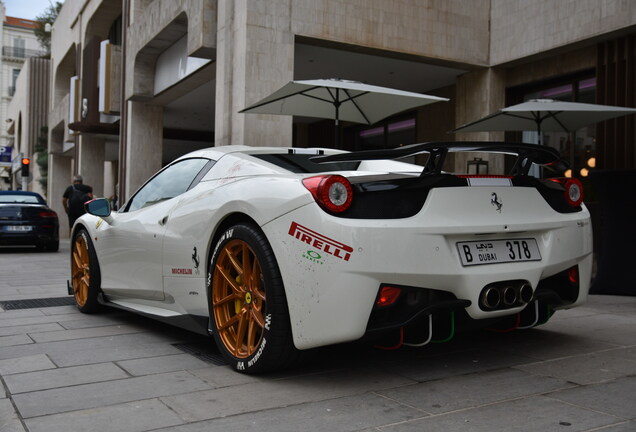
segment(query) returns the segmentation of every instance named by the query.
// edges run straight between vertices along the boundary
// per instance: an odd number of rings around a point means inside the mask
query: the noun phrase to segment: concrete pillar
[[[282,116],[247,114],[239,114],[238,111],[268,95],[293,79],[294,37],[291,31],[290,0],[218,0],[217,60],[215,135],[215,145],[242,144],[256,146],[292,146],[292,116]]]
[[[458,78],[456,86],[456,127],[483,117],[504,107],[505,103],[506,76],[505,71],[494,68],[490,68],[465,74]],[[503,172],[504,157],[490,157],[486,154],[473,154],[469,157],[465,154],[458,154],[455,158],[455,172],[466,172],[468,160],[478,156],[489,163],[489,174],[499,174]],[[456,133],[455,136],[458,141],[502,141],[504,137],[504,132],[476,132],[474,133]]]
[[[62,200],[65,189],[72,183],[73,165],[73,158],[63,156],[56,154],[49,154],[49,174],[47,188],[47,201],[50,207],[58,213],[60,224],[60,238],[67,238],[69,234],[68,219],[62,204]]]
[[[85,184],[90,185],[93,189],[93,193],[95,197],[102,197],[104,188],[104,156],[105,146],[104,139],[88,135],[82,135],[79,140],[78,167],[78,174],[82,176]]]
[[[119,165],[118,161],[104,161],[104,197],[110,197],[114,195],[116,186],[118,181],[118,173]]]
[[[128,115],[126,137],[126,165],[125,186],[126,196],[129,200],[132,195],[147,179],[158,171],[162,166],[163,134],[163,107],[150,105],[140,102],[128,102]]]

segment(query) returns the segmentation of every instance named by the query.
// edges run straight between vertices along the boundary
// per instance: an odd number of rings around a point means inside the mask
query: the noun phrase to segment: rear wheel
[[[209,267],[208,292],[210,315],[214,337],[220,350],[235,370],[251,373],[270,371],[288,366],[296,359],[298,352],[293,345],[287,305],[282,280],[274,254],[264,234],[256,227],[245,224],[238,224],[225,231],[216,244]]]
[[[72,244],[71,259],[72,285],[75,302],[79,310],[84,313],[92,313],[98,310],[100,306],[98,302],[97,297],[100,291],[101,278],[99,266],[93,244],[88,233],[81,228],[74,236]]]

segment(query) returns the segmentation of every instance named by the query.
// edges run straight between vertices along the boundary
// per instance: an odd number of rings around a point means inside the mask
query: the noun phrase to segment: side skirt
[[[202,335],[211,336],[208,330],[209,326],[209,316],[190,315],[192,314],[177,315],[166,317],[161,316],[144,312],[136,309],[111,302],[101,293],[97,297],[99,303],[105,306],[112,307],[146,317],[155,320]]]

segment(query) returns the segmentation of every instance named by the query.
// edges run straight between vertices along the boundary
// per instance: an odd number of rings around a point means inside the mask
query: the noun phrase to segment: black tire
[[[246,373],[257,373],[268,372],[287,367],[296,361],[299,353],[293,344],[289,315],[282,279],[275,256],[264,234],[255,226],[244,224],[238,224],[224,231],[215,243],[208,270],[208,302],[212,332],[218,347],[233,369]]]
[[[93,244],[86,230],[81,229],[75,233],[71,246],[71,281],[76,305],[81,312],[86,313],[92,313],[96,312],[101,308],[97,298],[101,290],[101,276],[98,262]]]

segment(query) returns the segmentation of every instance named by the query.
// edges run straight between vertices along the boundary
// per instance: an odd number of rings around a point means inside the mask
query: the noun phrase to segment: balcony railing
[[[46,51],[29,49],[19,47],[9,46],[3,46],[2,53],[4,57],[21,58],[27,58],[46,55],[47,53]]]

